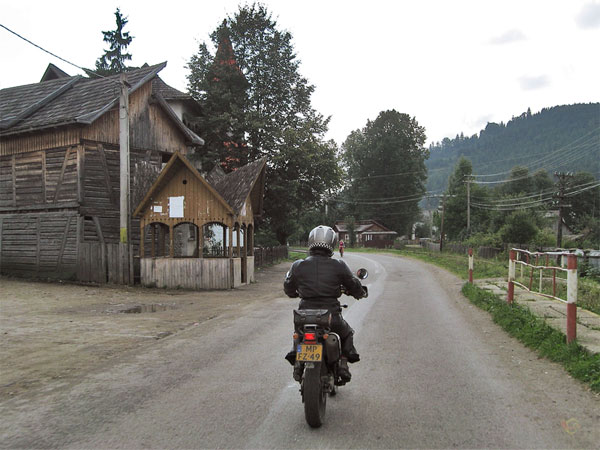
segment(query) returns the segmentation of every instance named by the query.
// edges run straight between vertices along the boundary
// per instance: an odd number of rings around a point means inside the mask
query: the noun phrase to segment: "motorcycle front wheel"
[[[325,363],[316,363],[314,367],[304,369],[303,389],[305,416],[307,422],[311,427],[316,428],[320,427],[323,423],[326,410],[327,393],[323,385],[323,379],[326,374],[327,369]]]

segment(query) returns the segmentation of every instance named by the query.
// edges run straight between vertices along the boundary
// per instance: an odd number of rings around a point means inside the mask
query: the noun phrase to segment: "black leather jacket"
[[[326,256],[312,253],[307,259],[295,261],[288,272],[284,281],[284,291],[288,297],[301,297],[304,303],[311,307],[321,307],[325,308],[336,307],[340,305],[338,299],[341,295],[340,285],[344,286],[350,295],[358,299],[363,296],[362,284],[359,279],[354,276],[345,262]]]

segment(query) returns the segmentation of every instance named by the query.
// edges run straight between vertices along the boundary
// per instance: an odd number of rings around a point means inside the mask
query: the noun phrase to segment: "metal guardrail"
[[[576,338],[576,313],[577,291],[577,257],[575,254],[566,252],[530,252],[526,250],[514,248],[510,250],[509,257],[508,290],[507,303],[512,304],[514,300],[514,286],[516,285],[530,292],[566,303],[567,307],[567,342],[570,343]],[[556,283],[557,279],[556,272],[566,272],[567,276],[567,299],[560,298],[556,294]],[[542,292],[544,278],[543,274],[545,270],[552,271],[553,289],[552,295]],[[516,267],[518,264],[521,268],[521,278],[524,278],[523,273],[524,268],[530,268],[529,282],[528,286],[516,281]],[[532,290],[533,284],[534,272],[539,269],[539,291]],[[561,266],[554,266],[549,264],[551,255],[552,256],[561,258]],[[562,265],[562,261],[565,256],[567,259],[567,265],[566,270]],[[535,257],[535,263],[531,262]]]

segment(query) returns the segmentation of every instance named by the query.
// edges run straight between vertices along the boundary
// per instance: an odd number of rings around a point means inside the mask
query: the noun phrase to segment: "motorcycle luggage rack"
[[[294,324],[296,329],[303,327],[304,325],[313,324],[325,328],[329,328],[331,320],[331,314],[328,310],[324,309],[306,309],[304,310],[294,310]]]

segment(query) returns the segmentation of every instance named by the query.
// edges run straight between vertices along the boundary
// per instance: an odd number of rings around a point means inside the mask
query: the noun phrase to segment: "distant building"
[[[393,245],[394,241],[398,234],[373,219],[355,222],[354,233],[356,237],[356,245],[366,247],[385,248]],[[350,241],[350,231],[346,222],[338,221],[334,224],[333,229],[339,234],[339,239],[349,243]]]

